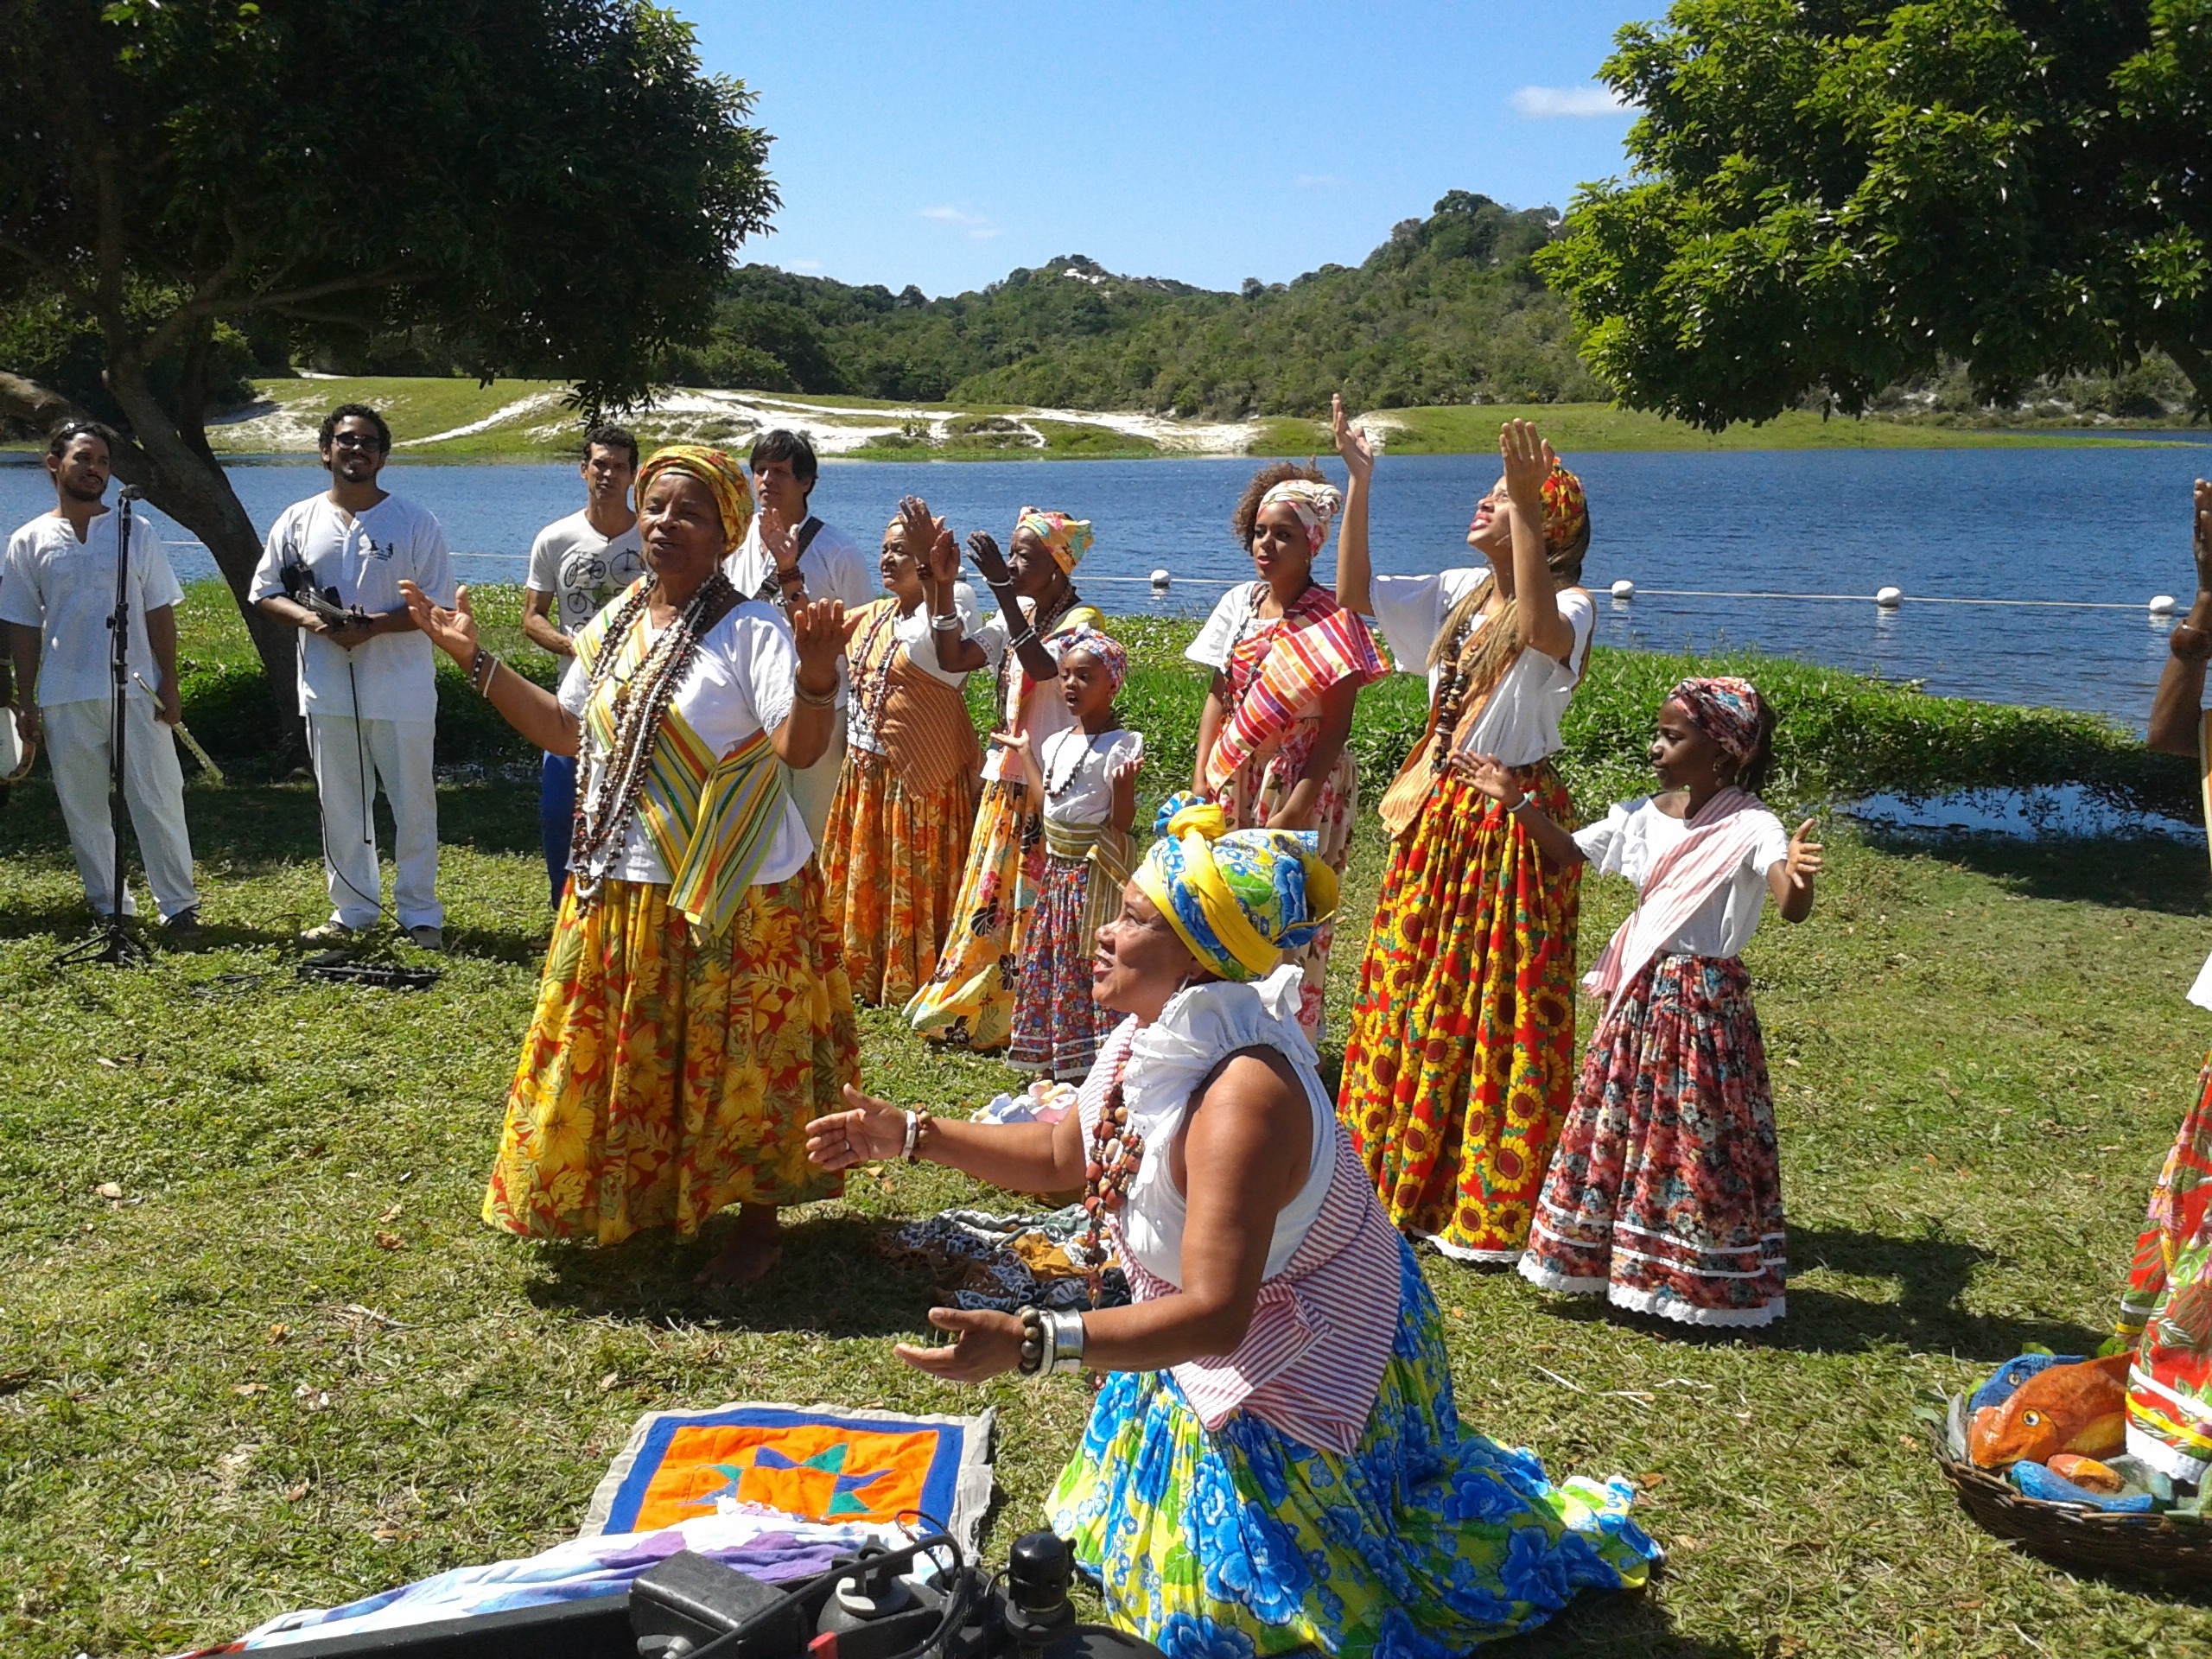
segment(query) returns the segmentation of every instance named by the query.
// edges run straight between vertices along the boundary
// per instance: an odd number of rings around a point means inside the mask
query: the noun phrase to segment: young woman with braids
[[[918,499],[900,504],[906,545],[938,548],[929,584],[932,636],[939,665],[950,673],[995,667],[996,733],[1026,734],[1039,753],[1046,741],[1075,723],[1058,686],[1058,656],[1074,629],[1103,626],[1101,613],[1082,601],[1071,579],[1093,540],[1089,522],[1031,507],[1021,508],[1006,557],[990,535],[979,531],[968,537],[969,553],[1001,607],[976,639],[968,638],[958,617],[942,544],[950,534]],[[983,789],[949,936],[931,976],[906,1007],[910,1022],[930,1039],[984,1052],[1002,1049],[1010,1040],[1023,931],[1037,898],[1046,853],[1041,811],[1031,808],[1020,754],[995,743],[983,763]]]
[[[1417,576],[1370,578],[1366,537],[1367,499],[1376,458],[1338,405],[1337,445],[1351,474],[1337,567],[1340,601],[1375,617],[1401,666],[1424,665],[1433,690],[1427,730],[1380,804],[1391,840],[1347,1035],[1338,1109],[1394,1223],[1456,1258],[1510,1266],[1519,1259],[1575,1078],[1573,983],[1580,867],[1547,864],[1523,823],[1468,781],[1470,756],[1493,756],[1510,770],[1516,788],[1553,819],[1572,827],[1567,794],[1550,761],[1588,648],[1595,607],[1578,582],[1591,531],[1582,487],[1529,422],[1507,422],[1500,435],[1504,476],[1478,503],[1466,539],[1488,566]]]
[[[675,445],[649,457],[636,480],[647,575],[581,630],[557,696],[508,669],[480,645],[465,588],[450,612],[403,583],[412,619],[519,733],[545,751],[582,759],[569,880],[509,1098],[500,1147],[483,1207],[486,1223],[519,1235],[617,1243],[639,1229],[669,1226],[688,1238],[731,1202],[742,1205],[725,1249],[699,1274],[702,1283],[744,1283],[767,1272],[779,1255],[778,1209],[839,1194],[842,1182],[808,1165],[803,1131],[857,1075],[857,1034],[848,980],[823,913],[822,881],[781,767],[803,768],[823,753],[832,728],[845,631],[842,605],[831,600],[796,607],[789,623],[771,606],[741,600],[719,568],[751,520],[753,501],[741,464],[717,450]]]
[[[1199,722],[1193,789],[1221,804],[1234,826],[1315,831],[1323,859],[1342,877],[1359,800],[1358,767],[1346,746],[1358,690],[1385,673],[1367,626],[1314,576],[1314,566],[1344,500],[1316,467],[1281,461],[1255,474],[1232,515],[1231,530],[1253,561],[1256,579],[1228,590],[1185,656],[1213,673]],[[1296,954],[1303,978],[1299,1020],[1309,1037],[1319,1038],[1332,925],[1325,925]]]

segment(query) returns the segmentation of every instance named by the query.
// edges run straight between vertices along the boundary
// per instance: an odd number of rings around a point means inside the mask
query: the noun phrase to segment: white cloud
[[[982,241],[995,238],[1001,233],[1000,228],[986,217],[968,213],[950,206],[941,206],[918,209],[918,216],[964,230],[971,240]]]
[[[1581,118],[1607,118],[1637,112],[1636,107],[1623,104],[1611,90],[1600,86],[1563,88],[1529,86],[1513,92],[1509,101],[1516,113],[1527,119]]]

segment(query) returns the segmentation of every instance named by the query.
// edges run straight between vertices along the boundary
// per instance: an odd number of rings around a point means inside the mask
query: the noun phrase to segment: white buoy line
[[[2172,595],[2158,594],[2144,603],[2048,599],[1992,598],[1914,594],[1910,595],[1895,585],[1885,585],[1872,594],[1642,588],[1626,578],[1611,582],[1609,591],[1614,600],[1625,604],[1636,597],[1682,597],[1783,601],[1871,603],[1885,609],[1898,609],[1909,599],[1912,604],[1921,604],[2130,611],[2161,617],[2172,616],[2178,606]]]

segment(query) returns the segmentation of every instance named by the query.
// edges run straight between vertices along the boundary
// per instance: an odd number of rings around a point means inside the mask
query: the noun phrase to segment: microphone
[[[135,502],[144,499],[144,492],[140,486],[131,484],[124,484],[118,493],[119,500]]]

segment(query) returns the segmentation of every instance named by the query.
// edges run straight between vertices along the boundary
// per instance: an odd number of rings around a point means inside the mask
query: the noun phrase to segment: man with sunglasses
[[[438,859],[434,747],[436,701],[432,646],[416,628],[398,591],[400,580],[413,581],[441,607],[454,604],[455,583],[442,527],[427,509],[384,490],[377,481],[391,447],[389,427],[375,409],[349,403],[334,409],[322,423],[319,454],[331,477],[331,488],[288,507],[270,527],[249,594],[264,614],[299,629],[299,690],[320,802],[331,917],[301,935],[303,944],[343,946],[373,927],[382,907],[373,815],[374,792],[380,783],[395,823],[393,908],[400,928],[418,948],[442,950],[443,912],[435,893]]]

